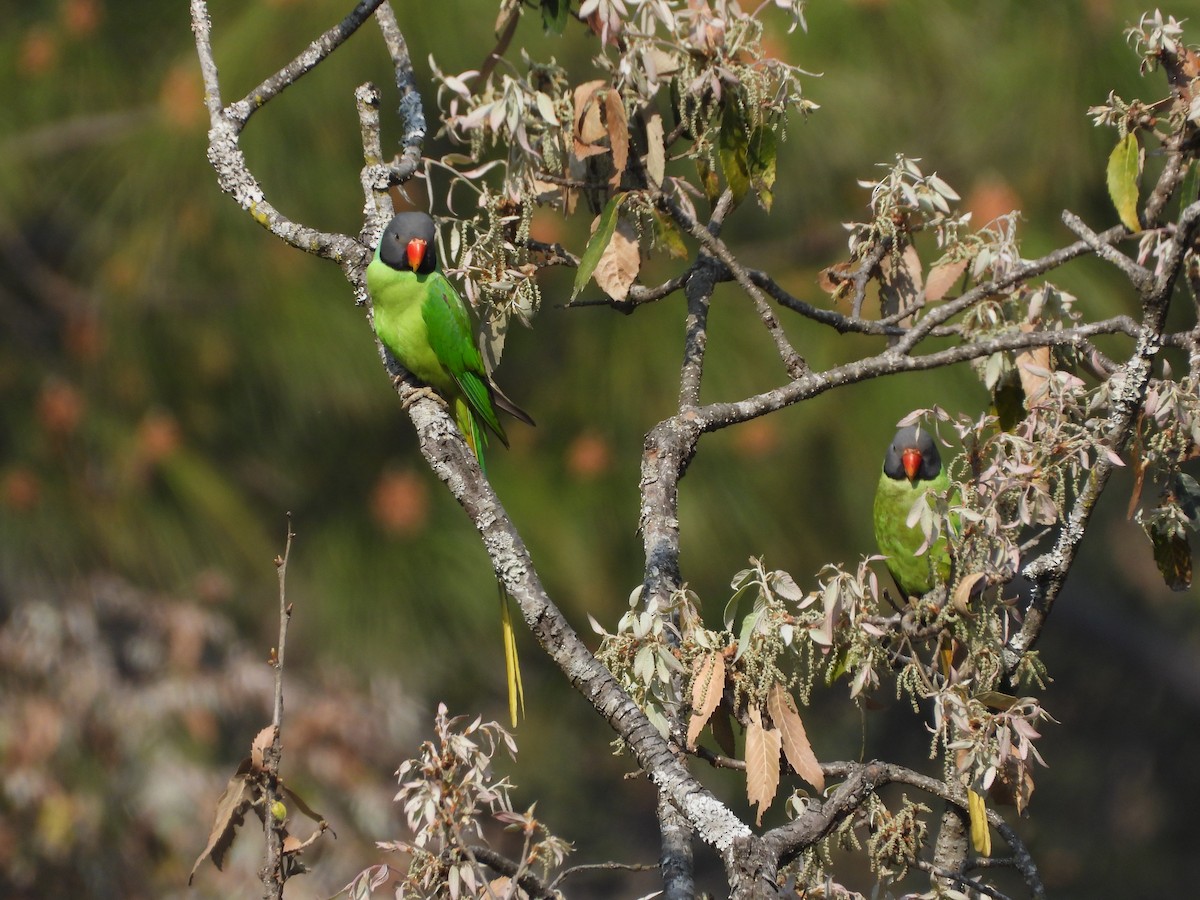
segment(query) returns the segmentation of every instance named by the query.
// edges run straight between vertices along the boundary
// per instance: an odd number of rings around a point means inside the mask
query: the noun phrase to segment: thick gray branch
[[[400,381],[399,390],[408,407],[417,430],[421,451],[436,475],[445,483],[476,526],[499,580],[519,605],[523,618],[547,655],[557,664],[572,685],[626,743],[661,795],[665,795],[686,819],[697,836],[724,853],[736,838],[750,835],[750,829],[688,771],[669,744],[603,665],[595,658],[546,593],[521,538],[448,415],[439,404],[421,395],[415,386]]]

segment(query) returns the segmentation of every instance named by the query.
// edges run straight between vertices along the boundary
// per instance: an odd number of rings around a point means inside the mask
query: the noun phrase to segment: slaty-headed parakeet
[[[945,584],[950,577],[951,562],[944,530],[928,549],[918,555],[926,540],[920,526],[907,524],[909,515],[916,502],[927,492],[944,493],[950,486],[948,475],[942,466],[939,452],[931,434],[917,424],[898,429],[888,449],[874,500],[874,528],[879,551],[887,557],[887,566],[900,590],[908,597],[918,597],[930,592],[937,584]]]
[[[507,437],[497,415],[498,408],[531,425],[534,421],[501,392],[487,372],[477,344],[467,307],[438,264],[433,220],[423,212],[404,212],[396,215],[384,230],[375,257],[366,270],[367,284],[373,306],[375,331],[383,344],[408,372],[435,390],[449,405],[457,424],[483,469],[488,429],[507,446]],[[510,714],[515,727],[518,704],[523,708],[523,694],[511,617],[506,595],[501,588],[501,598]]]

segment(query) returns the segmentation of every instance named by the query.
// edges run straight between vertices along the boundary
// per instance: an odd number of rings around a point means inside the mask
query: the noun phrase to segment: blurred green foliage
[[[150,0],[0,3],[0,385],[0,576],[8,587],[112,572],[144,587],[219,604],[265,646],[274,628],[273,567],[290,509],[299,535],[291,570],[298,656],[396,672],[417,696],[499,716],[504,692],[491,571],[466,519],[422,464],[363,317],[338,270],[281,245],[220,193],[205,159],[207,121],[185,4]],[[1120,31],[1144,10],[1132,0],[973,3],[864,0],[811,5],[808,33],[774,35],[775,52],[815,73],[807,93],[822,109],[788,130],[772,214],[745,206],[724,233],[748,264],[766,269],[796,294],[821,304],[815,272],[845,256],[843,221],[861,217],[867,196],[855,183],[902,151],[953,183],[981,223],[1014,207],[1023,209],[1022,248],[1028,257],[1068,241],[1057,214],[1067,206],[1098,227],[1114,221],[1102,177],[1113,135],[1093,128],[1085,112],[1110,92],[1156,98],[1162,86],[1142,81]],[[533,329],[512,335],[498,380],[540,423],[535,431],[514,425],[512,451],[495,453],[490,472],[554,598],[584,631],[587,612],[611,624],[642,575],[636,490],[642,436],[674,404],[683,315],[680,297],[625,318],[600,308],[562,311],[570,273],[552,273],[542,285],[547,302]],[[805,580],[825,562],[872,553],[869,508],[881,451],[897,419],[918,405],[978,411],[986,397],[967,369],[865,384],[705,440],[681,490],[684,577],[718,614],[731,576],[753,553]],[[324,229],[357,232],[362,207],[353,87],[371,78],[395,108],[387,57],[370,27],[252,120],[243,146],[267,193],[286,215]],[[226,102],[242,95],[347,11],[349,0],[213,0],[214,39]],[[547,799],[542,814],[568,816],[581,791],[546,760],[585,759],[598,784],[621,766],[595,753],[607,740],[579,703],[545,716],[565,696],[556,675],[525,651],[531,709],[515,781]],[[714,303],[705,399],[735,398],[781,380],[778,360],[745,299],[727,286]],[[432,52],[445,72],[477,67],[493,45],[491,5],[396,5],[421,80]],[[1094,316],[1129,307],[1130,293],[1099,264],[1082,264],[1061,278]],[[850,358],[875,344],[788,320],[793,341],[815,367]],[[528,15],[513,45],[569,61],[578,76],[596,45],[577,29],[551,42]],[[841,717],[815,737],[818,753],[855,754],[861,722]],[[1055,896],[1088,896],[1095,884],[1087,850],[1079,865],[1064,863]],[[1159,598],[1148,550],[1110,583]],[[1160,824],[1132,850],[1166,866],[1183,845]],[[587,223],[537,219],[537,227],[579,249]],[[1071,722],[1045,742],[1069,747]],[[1130,542],[1129,528],[1096,540]]]

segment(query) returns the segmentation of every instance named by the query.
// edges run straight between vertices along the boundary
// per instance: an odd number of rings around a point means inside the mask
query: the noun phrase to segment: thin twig
[[[275,671],[272,722],[272,740],[263,753],[263,783],[266,807],[263,818],[266,835],[265,864],[260,874],[266,896],[272,900],[281,900],[288,871],[283,850],[283,823],[276,818],[274,811],[282,801],[279,775],[282,752],[281,730],[283,714],[283,679],[288,628],[292,610],[286,595],[286,579],[287,567],[294,536],[290,511],[287,515],[287,531],[284,553],[274,559],[277,572],[279,600],[279,633],[278,644],[272,654],[272,664]]]
[[[796,379],[809,370],[807,363],[789,342],[765,295],[753,281],[746,270],[722,241],[685,211],[680,204],[667,194],[659,193],[656,202],[709,253],[724,264],[752,301],[761,320],[771,336],[788,376]]]
[[[275,690],[272,722],[276,729],[281,728],[283,711],[283,675],[288,627],[290,621],[292,609],[286,598],[286,574],[290,552],[295,535],[292,529],[292,519],[290,511],[287,515],[287,531],[284,554],[275,559],[279,589],[280,614],[279,642],[274,661],[275,675]]]
[[[1151,273],[1128,257],[1122,254],[1109,244],[1102,242],[1097,234],[1084,223],[1082,219],[1068,210],[1063,210],[1061,217],[1067,227],[1087,243],[1098,257],[1113,264],[1123,272],[1134,287],[1140,292],[1145,291],[1152,281]]]
[[[559,884],[568,878],[580,874],[596,871],[627,871],[638,872],[653,871],[659,868],[658,864],[607,862],[603,863],[581,864],[566,869],[559,873],[549,885],[551,890],[556,889]]]
[[[938,878],[952,881],[964,888],[984,894],[997,900],[1011,900],[1007,895],[984,883],[922,860],[915,860],[917,867],[924,871],[928,872]]]
[[[255,112],[311,71],[355,33],[384,0],[361,0],[344,19],[328,29],[285,66],[267,78],[249,92],[244,98],[231,104],[224,112],[239,132]]]

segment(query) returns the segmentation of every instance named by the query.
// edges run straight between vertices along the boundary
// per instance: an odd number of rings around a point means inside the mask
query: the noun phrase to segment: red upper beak
[[[907,448],[902,452],[901,457],[903,467],[907,477],[910,482],[915,482],[923,460],[921,452],[915,448]]]
[[[424,258],[427,243],[424,239],[414,238],[409,241],[406,250],[408,264],[413,271],[417,271],[420,267]]]

